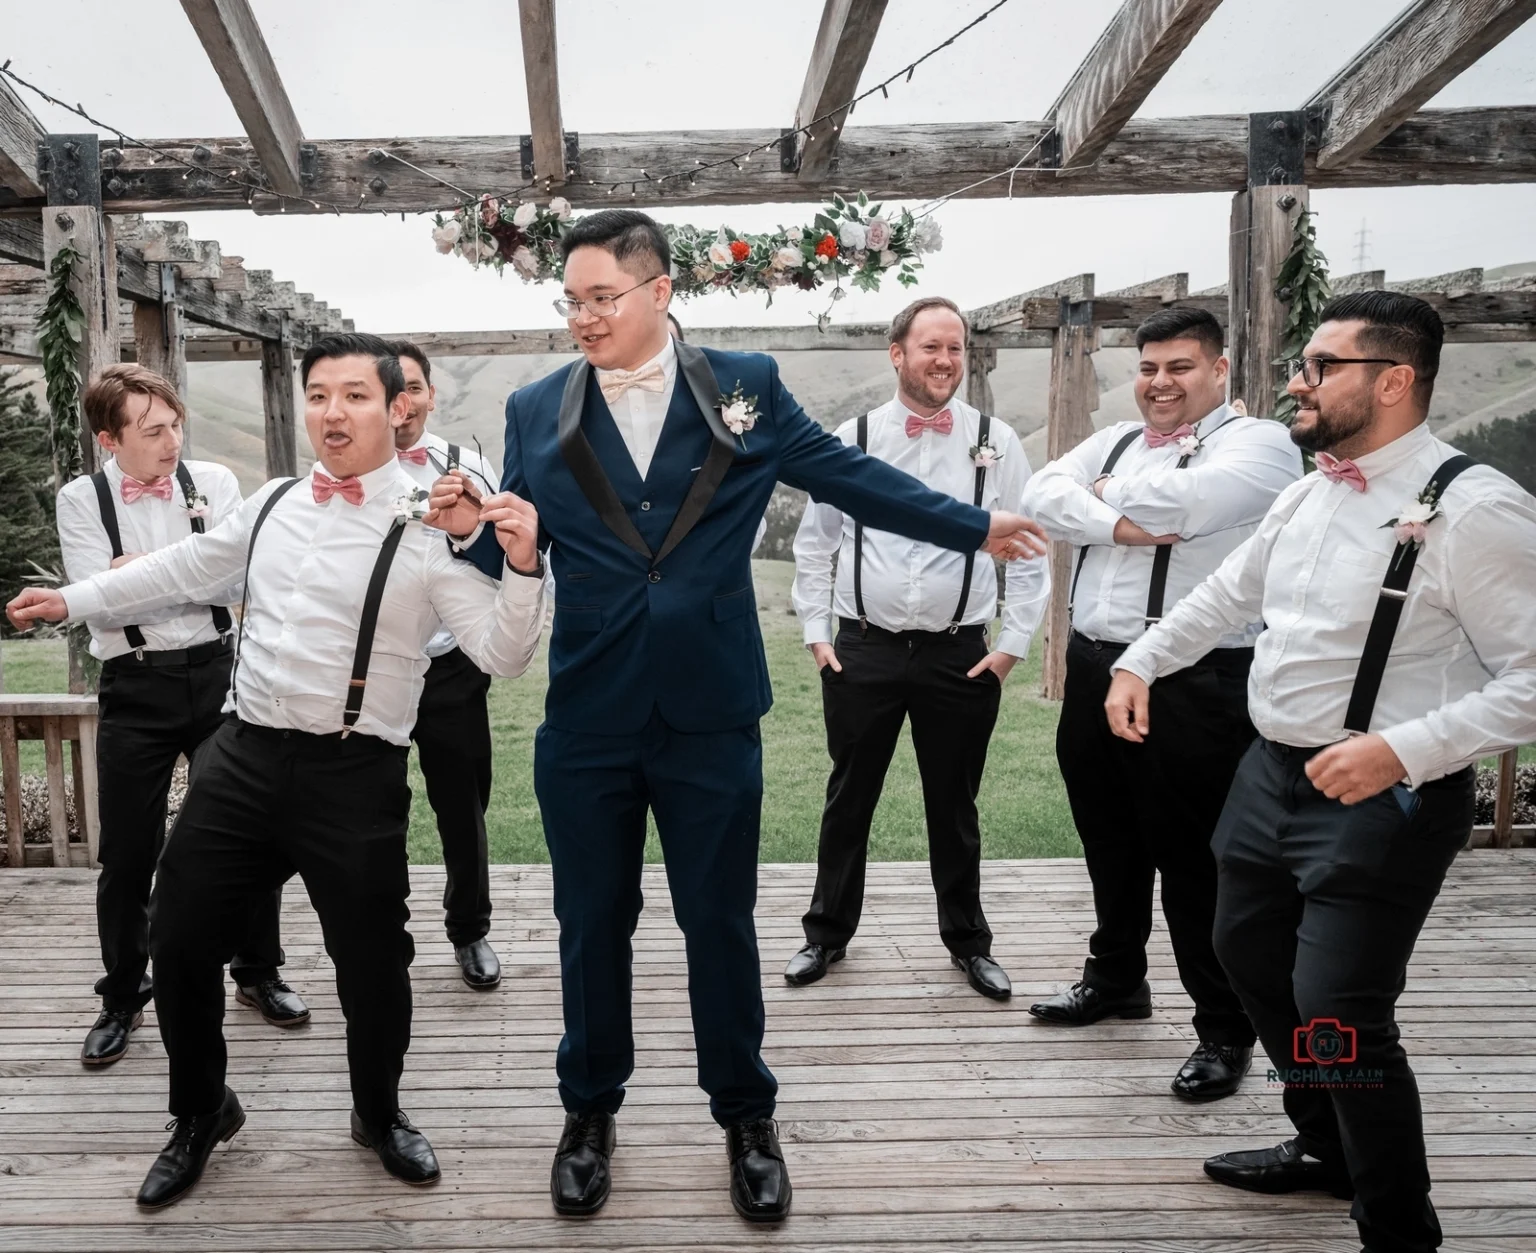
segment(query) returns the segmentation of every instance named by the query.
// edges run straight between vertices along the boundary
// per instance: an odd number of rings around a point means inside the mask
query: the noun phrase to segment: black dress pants
[[[467,945],[489,934],[491,909],[485,817],[492,786],[492,750],[487,703],[490,679],[458,648],[431,660],[412,735],[417,745],[428,798],[436,816],[446,870],[445,905],[447,938],[456,946]]]
[[[409,885],[406,842],[410,805],[406,748],[363,734],[322,736],[255,726],[230,719],[211,738],[162,857],[151,906],[151,945],[155,968],[155,1002],[170,1069],[170,1113],[179,1118],[216,1109],[222,1097],[227,1058],[222,1028],[225,1000],[218,970],[241,937],[232,920],[242,916],[251,902],[298,873],[319,918],[347,1027],[347,1051],[354,1107],[365,1121],[378,1126],[398,1109],[398,1084],[410,1038],[412,1003],[409,971],[415,948],[407,928]]]
[[[227,644],[213,644],[175,653],[128,654],[103,663],[99,689],[98,782],[100,829],[97,922],[105,974],[94,987],[109,1012],[140,1010],[153,996],[149,973],[149,906],[153,876],[164,843],[168,793],[178,756],[185,755],[196,771],[198,749],[224,720],[221,708],[229,685],[232,651]],[[285,958],[279,943],[280,892],[252,901],[248,924],[229,963],[235,981],[246,988],[275,977]]]
[[[1126,646],[1092,641],[1074,631],[1069,641],[1064,699],[1057,734],[1057,756],[1093,888],[1096,921],[1082,982],[1109,995],[1130,994],[1146,976],[1155,874],[1161,873],[1161,901],[1181,982],[1195,1004],[1193,1024],[1202,1041],[1247,1047],[1254,1043],[1255,1032],[1216,957],[1211,940],[1216,901],[1216,868],[1209,844],[1239,761],[1256,734],[1247,714],[1246,685],[1252,649],[1216,649],[1192,667],[1158,680],[1151,688],[1148,738],[1141,745],[1122,740],[1111,733],[1104,707],[1112,677],[1110,669]]]
[[[956,632],[891,632],[845,620],[833,646],[843,670],[821,669],[828,750],[833,762],[820,831],[817,878],[809,911],[802,918],[807,941],[834,948],[847,945],[861,918],[870,827],[902,726],[908,716],[921,780],[940,935],[947,948],[958,957],[990,955],[992,936],[980,902],[981,837],[975,804],[1000,703],[1001,683],[990,670],[972,679],[966,674],[989,651],[982,627],[965,627]]]
[[[1420,1253],[1440,1247],[1441,1230],[1431,1203],[1419,1094],[1394,1017],[1415,942],[1453,859],[1470,838],[1475,782],[1470,768],[1409,792],[1399,786],[1350,807],[1315,790],[1303,770],[1316,749],[1294,749],[1258,740],[1245,755],[1212,842],[1220,873],[1215,946],[1274,1066],[1269,1079],[1285,1081],[1284,1104],[1306,1151],[1351,1179],[1357,1195],[1351,1212],[1368,1253]]]

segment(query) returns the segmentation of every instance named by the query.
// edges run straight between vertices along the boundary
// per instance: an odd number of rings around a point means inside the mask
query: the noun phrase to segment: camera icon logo
[[[1314,1018],[1306,1026],[1294,1028],[1293,1048],[1295,1060],[1301,1064],[1313,1064],[1321,1066],[1333,1066],[1355,1063],[1357,1055],[1357,1030],[1333,1018]]]

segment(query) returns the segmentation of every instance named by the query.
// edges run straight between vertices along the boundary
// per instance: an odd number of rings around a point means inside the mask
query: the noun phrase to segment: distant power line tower
[[[1355,239],[1354,266],[1356,273],[1364,272],[1367,268],[1369,257],[1369,232],[1366,218],[1362,218],[1360,226]]]

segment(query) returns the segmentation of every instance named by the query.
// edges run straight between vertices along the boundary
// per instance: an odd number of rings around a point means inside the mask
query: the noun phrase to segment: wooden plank
[[[24,830],[21,797],[21,776],[15,723],[11,718],[0,715],[0,784],[4,791],[7,857],[9,868],[20,868],[24,863]]]
[[[1049,111],[1059,140],[1059,163],[1064,172],[1092,165],[1129,120],[1218,6],[1221,0],[1126,0]]]
[[[182,0],[182,5],[246,132],[269,185],[281,193],[297,197],[305,192],[300,163],[302,131],[265,40],[247,0]]]
[[[0,79],[0,186],[8,189],[19,199],[40,199],[45,193],[37,172],[37,146],[46,133],[40,122],[6,81]]]
[[[1078,274],[977,308],[968,312],[966,316],[974,334],[990,331],[1025,321],[1025,307],[1036,301],[1034,308],[1039,316],[1056,316],[1043,313],[1047,304],[1059,313],[1059,298],[1077,301],[1094,298],[1094,276],[1090,274]],[[1051,320],[1049,326],[1059,325],[1059,320]]]
[[[555,0],[519,0],[520,31],[530,123],[535,177],[548,189],[566,183],[567,169],[559,84]]]
[[[1234,196],[1230,242],[1231,290],[1228,318],[1229,396],[1244,402],[1250,415],[1263,418],[1274,415],[1280,371],[1275,362],[1280,352],[1286,308],[1274,295],[1274,279],[1290,250],[1294,220],[1309,204],[1308,188],[1303,185],[1265,185]]]
[[[52,695],[14,693],[0,695],[0,717],[61,717],[97,714],[98,698],[94,695]]]
[[[1313,97],[1307,106],[1327,116],[1317,160],[1319,170],[1342,170],[1374,148],[1443,87],[1536,13],[1536,0],[1416,0]]]
[[[846,107],[858,93],[858,85],[887,6],[887,0],[825,0],[820,22],[792,126],[811,129],[797,137],[798,177],[803,181],[824,179],[832,172],[840,135],[850,110]]]
[[[997,364],[997,350],[972,344],[967,346],[966,367],[966,401],[983,413],[991,414],[995,412],[995,401],[989,377]]]
[[[1512,840],[1516,794],[1517,769],[1519,754],[1518,749],[1511,749],[1500,755],[1498,763],[1498,777],[1491,847],[1500,848],[1510,848]]]
[[[297,423],[296,378],[293,349],[286,336],[280,335],[277,339],[260,342],[266,469],[269,478],[297,476]],[[284,331],[288,322],[284,318]]]
[[[169,381],[185,401],[187,395],[186,342],[185,324],[176,295],[177,282],[175,266],[162,262],[160,269],[164,293],[161,303],[135,302],[133,310],[133,335],[137,362]],[[189,449],[184,447],[183,456],[191,456]]]
[[[1181,301],[1189,298],[1188,273],[1175,273],[1139,283],[1110,292],[1103,293],[1098,299],[1111,300],[1115,298],[1154,297],[1165,302]]]
[[[100,825],[98,761],[97,756],[97,736],[100,718],[94,715],[78,717],[78,738],[74,744],[81,765],[80,790],[76,795],[77,813],[85,835],[89,865],[94,868],[99,866]]]
[[[44,724],[45,767],[48,798],[49,826],[55,866],[66,866],[70,864],[64,776],[62,754],[62,740],[58,718],[48,718]]]

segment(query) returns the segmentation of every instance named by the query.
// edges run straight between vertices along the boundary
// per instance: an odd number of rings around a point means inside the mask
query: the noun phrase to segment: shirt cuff
[[[1378,732],[1406,768],[1408,786],[1417,789],[1439,768],[1441,755],[1436,737],[1425,719],[1418,719]]]
[[[804,624],[803,631],[803,643],[808,647],[817,643],[833,644],[833,636],[831,628],[831,618],[827,616],[814,619]]]
[[[1022,660],[1027,656],[1032,640],[1031,633],[1015,630],[1005,629],[1000,632],[992,650],[1005,653]]]
[[[1094,495],[1091,488],[1084,489],[1090,497],[1089,506],[1080,529],[1089,544],[1109,546],[1114,544],[1114,530],[1122,515],[1119,509]],[[1107,496],[1114,484],[1114,479],[1109,479],[1106,484],[1105,491]]]
[[[1155,682],[1158,672],[1155,661],[1148,651],[1132,644],[1110,668],[1112,672],[1123,670],[1132,673],[1149,685]]]
[[[484,531],[486,523],[480,522],[469,535],[461,539],[450,534],[448,536],[449,543],[455,552],[462,553],[474,545]]]
[[[75,621],[101,615],[103,611],[103,605],[100,593],[93,581],[87,580],[79,583],[71,584],[61,589],[68,613],[68,621]]]
[[[519,606],[530,606],[536,604],[542,596],[545,584],[544,572],[542,568],[537,574],[523,574],[506,563],[504,558],[505,572],[508,577],[503,577],[500,581],[501,599],[507,603]]]

